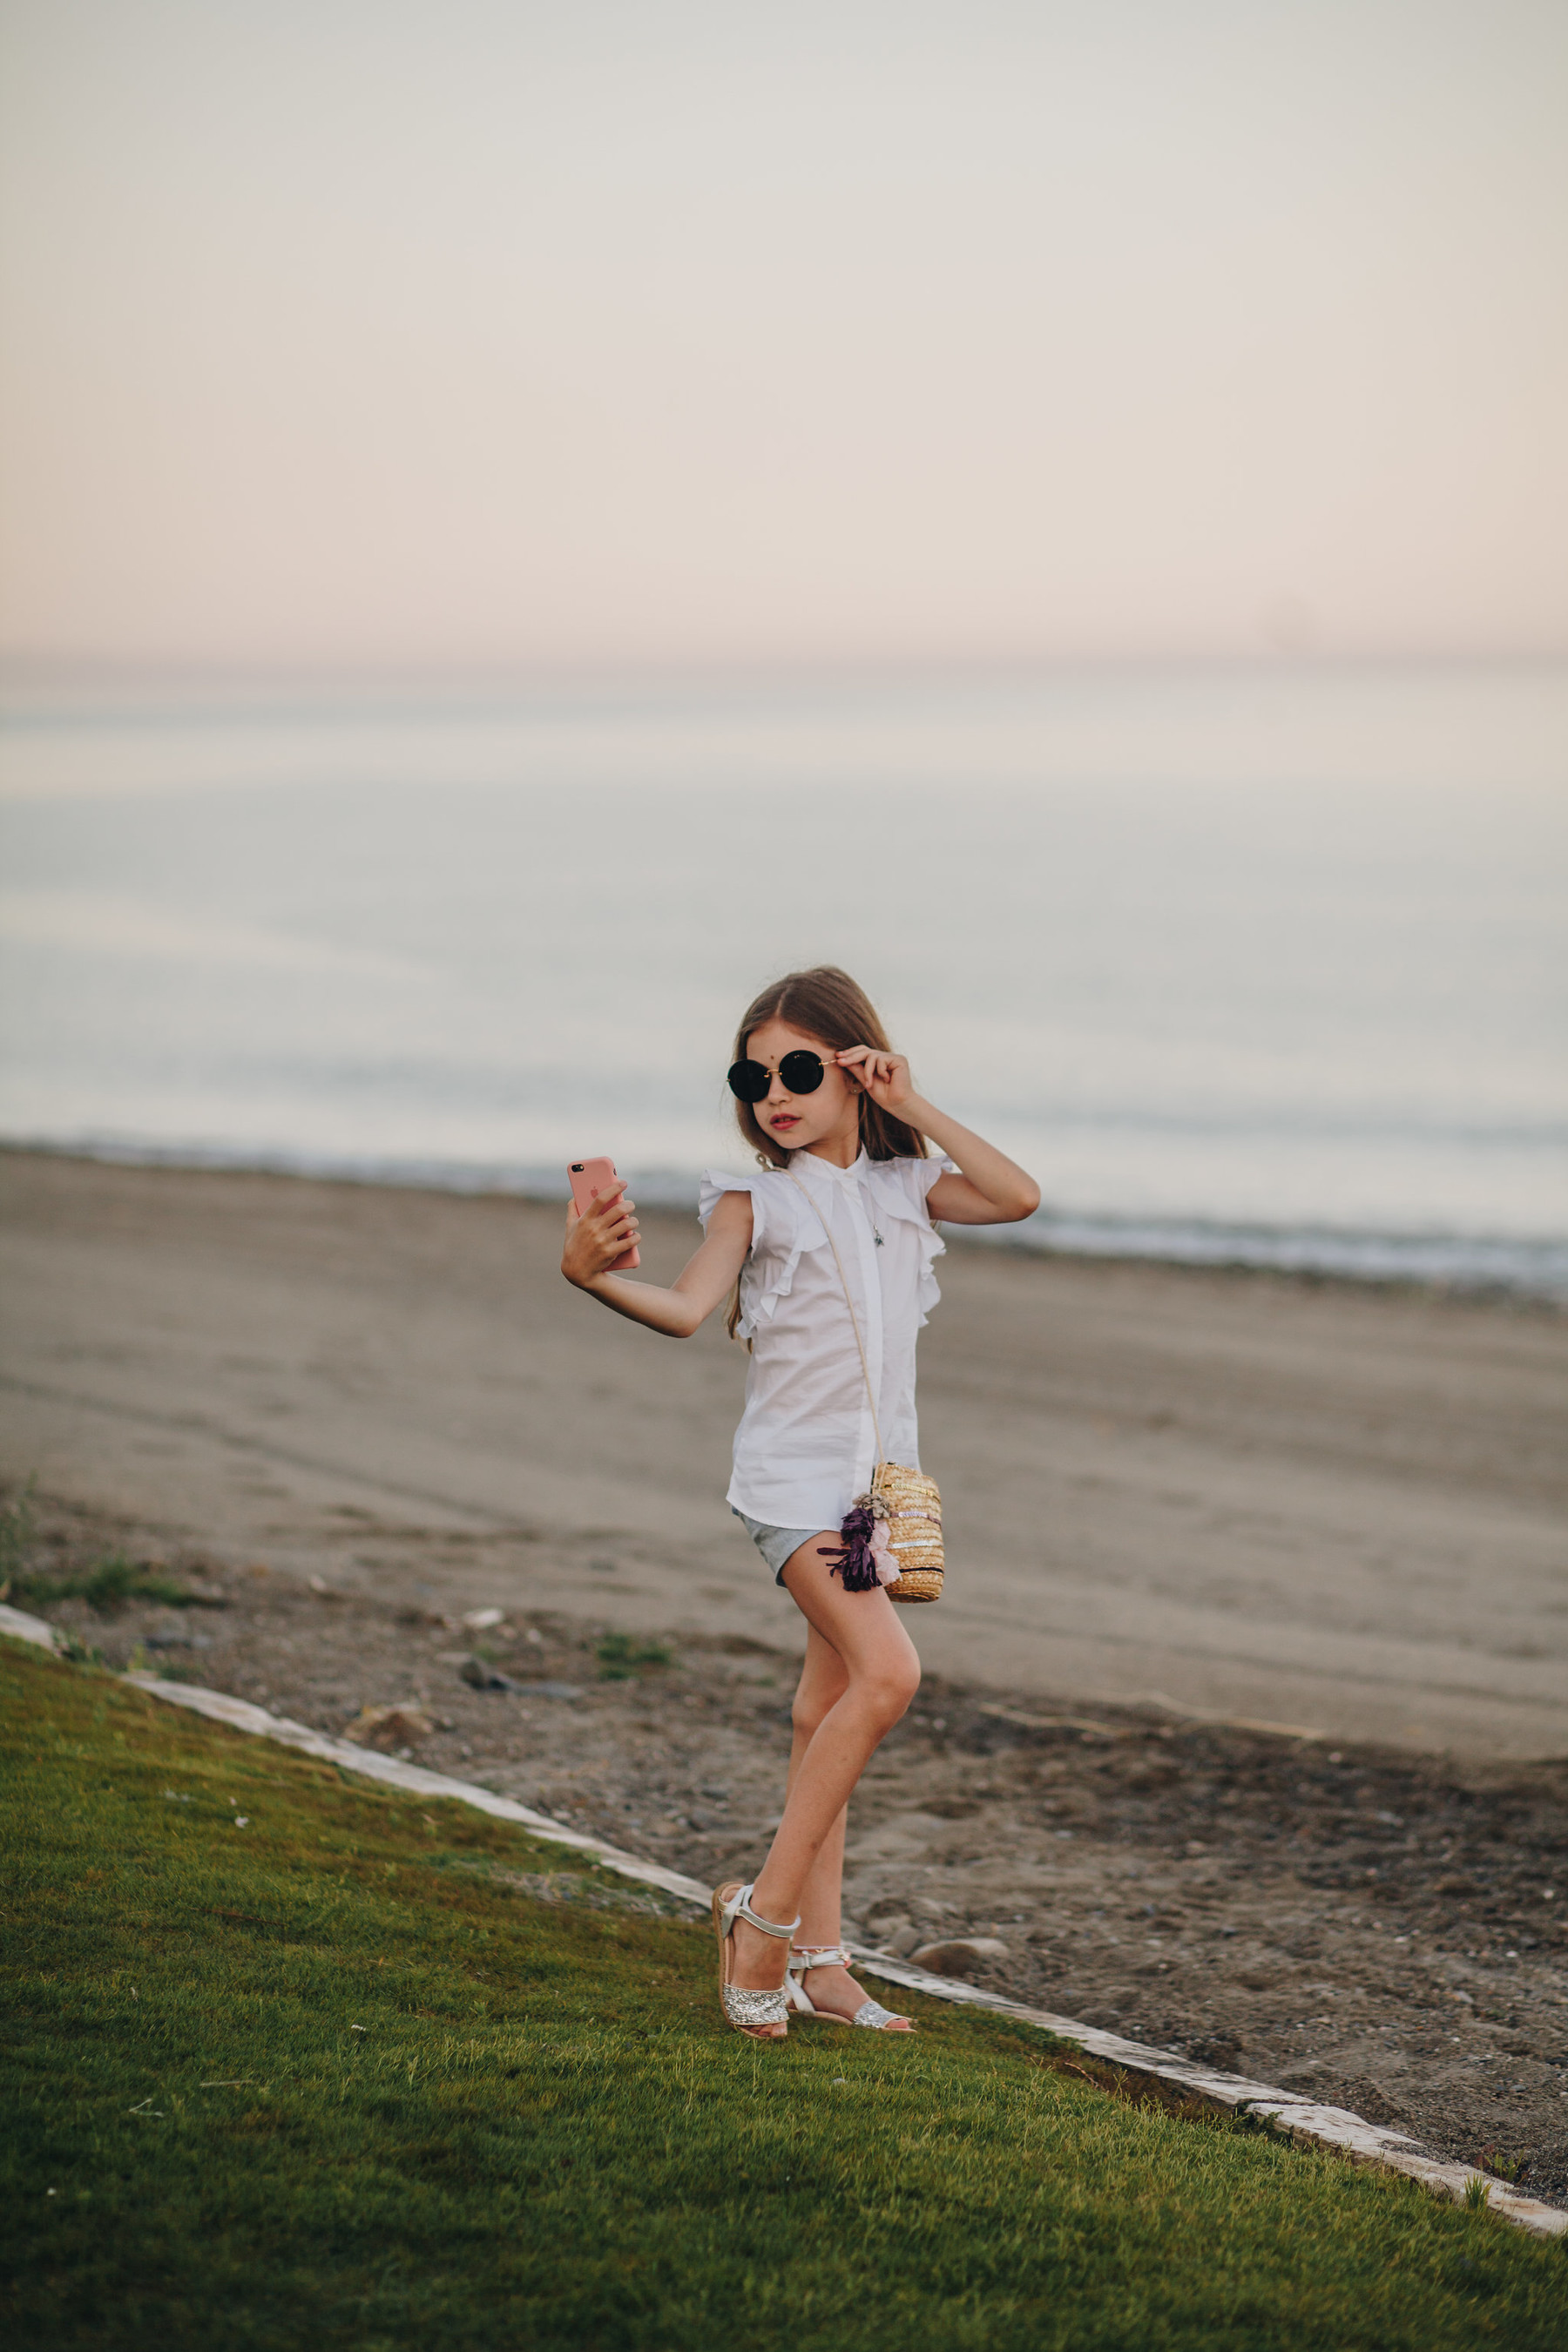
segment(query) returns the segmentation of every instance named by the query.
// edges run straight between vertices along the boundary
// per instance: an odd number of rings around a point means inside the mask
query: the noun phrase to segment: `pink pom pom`
[[[879,1585],[887,1586],[898,1580],[900,1571],[891,1550],[888,1523],[879,1518],[874,1525],[870,1538],[869,1548]]]

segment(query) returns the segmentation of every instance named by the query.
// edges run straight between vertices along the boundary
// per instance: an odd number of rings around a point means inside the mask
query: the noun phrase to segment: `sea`
[[[723,1085],[738,1014],[761,984],[788,968],[831,960],[862,981],[929,1097],[1027,1166],[1045,1203],[1008,1243],[1058,1251],[1432,1282],[1568,1299],[1568,667],[1279,665],[309,683],[10,685],[0,738],[0,1140],[127,1158],[562,1197],[567,1160],[608,1152],[645,1201],[691,1206],[702,1167],[745,1164]]]

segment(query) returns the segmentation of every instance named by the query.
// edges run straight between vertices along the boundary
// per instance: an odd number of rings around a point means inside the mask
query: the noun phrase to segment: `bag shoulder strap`
[[[857,1343],[876,1440],[878,1466],[885,1460],[875,1397],[869,1375],[867,1355],[841,1256],[826,1214],[817,1209],[807,1189],[790,1165],[784,1171],[804,1197],[822,1225],[834,1258]]]

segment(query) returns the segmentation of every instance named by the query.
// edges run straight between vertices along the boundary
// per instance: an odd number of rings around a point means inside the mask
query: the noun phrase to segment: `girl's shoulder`
[[[700,1213],[705,1233],[719,1201],[728,1192],[745,1193],[751,1202],[752,1231],[749,1255],[741,1286],[742,1314],[736,1335],[751,1340],[773,1318],[780,1299],[789,1296],[802,1253],[827,1247],[827,1234],[800,1184],[791,1181],[784,1170],[759,1168],[742,1173],[720,1170],[705,1170],[700,1180]]]
[[[816,1209],[805,1184],[792,1177],[787,1169],[757,1167],[744,1172],[709,1168],[700,1178],[699,1214],[705,1232],[719,1200],[727,1192],[745,1192],[752,1202],[753,1250],[767,1241],[770,1245],[817,1244],[826,1240]],[[928,1195],[942,1174],[956,1171],[956,1164],[942,1154],[923,1159],[905,1157],[865,1163],[861,1174],[880,1208],[892,1217],[929,1225]]]
[[[873,1163],[868,1171],[877,1209],[892,1223],[900,1221],[914,1232],[909,1236],[915,1245],[917,1324],[923,1326],[941,1296],[934,1264],[946,1249],[931,1213],[928,1194],[942,1175],[957,1171],[956,1163],[942,1154],[922,1159],[909,1157]]]
[[[787,1219],[793,1231],[795,1202],[800,1198],[799,1188],[791,1183],[784,1170],[757,1168],[742,1172],[710,1168],[702,1171],[700,1181],[699,1217],[705,1232],[720,1199],[731,1192],[749,1194],[752,1203],[753,1249],[771,1227],[776,1234]]]
[[[930,1218],[926,1202],[933,1186],[943,1174],[957,1171],[956,1163],[942,1154],[934,1154],[927,1158],[901,1157],[867,1163],[866,1179],[880,1203],[893,1215],[904,1214],[924,1223]]]

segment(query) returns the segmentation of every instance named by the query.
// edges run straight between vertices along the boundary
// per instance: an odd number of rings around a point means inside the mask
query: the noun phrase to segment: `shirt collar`
[[[841,1185],[846,1185],[858,1181],[870,1165],[863,1147],[857,1158],[847,1168],[842,1169],[818,1156],[802,1151],[796,1155],[791,1164],[793,1169],[800,1170],[805,1165]]]

